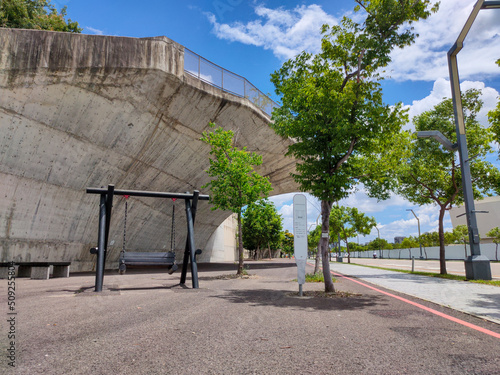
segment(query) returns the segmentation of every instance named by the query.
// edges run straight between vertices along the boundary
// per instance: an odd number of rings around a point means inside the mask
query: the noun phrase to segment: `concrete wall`
[[[85,188],[114,184],[117,189],[181,192],[196,190],[208,182],[209,148],[199,140],[209,121],[237,132],[237,146],[244,146],[263,155],[264,162],[258,172],[271,178],[275,194],[297,191],[297,187],[290,177],[295,161],[284,157],[289,141],[280,138],[268,127],[269,117],[247,100],[224,92],[183,72],[183,47],[165,37],[143,39],[61,33],[32,30],[0,29],[0,260],[48,260],[73,261],[72,270],[88,270],[93,268],[94,258],[87,249],[97,244],[98,196],[85,194]],[[158,251],[170,248],[172,200],[131,197],[129,201],[127,228],[127,249],[139,251]],[[208,203],[203,201],[199,203],[195,227],[197,247],[205,249],[199,261],[221,259],[221,255],[213,254],[207,244],[217,227],[229,216],[229,212],[211,211]],[[123,239],[124,197],[115,197],[111,227],[108,267],[115,266]],[[176,201],[176,250],[180,259],[185,243],[185,217],[182,202]]]

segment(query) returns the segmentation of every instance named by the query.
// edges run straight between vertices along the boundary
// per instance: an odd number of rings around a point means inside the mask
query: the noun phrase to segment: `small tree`
[[[278,213],[273,203],[263,199],[256,202],[249,204],[242,214],[242,237],[244,247],[249,250],[254,250],[257,259],[262,258],[262,248],[267,247],[270,259],[272,257],[271,248],[275,249],[279,246],[281,237],[280,235],[282,228],[282,217]]]
[[[407,248],[409,251],[409,257],[411,260],[412,255],[411,254],[411,249],[419,246],[419,244],[418,242],[414,237],[410,236],[411,237],[404,238],[402,242],[401,243],[401,247],[403,248]],[[399,255],[399,259],[400,258],[402,257]],[[401,254],[401,251],[398,253]]]
[[[375,239],[369,242],[368,247],[371,250],[378,250],[382,251],[385,249],[389,249],[390,247],[390,245],[387,240],[386,240],[382,238],[375,238]]]
[[[467,257],[467,245],[469,241],[469,238],[468,229],[466,225],[457,225],[453,230],[452,234],[453,238],[453,242],[458,243],[463,243],[464,245],[464,255],[466,259]]]
[[[233,145],[233,137],[234,133],[230,130],[226,131],[220,126],[213,131],[203,131],[201,140],[211,146],[211,152],[210,166],[207,171],[208,175],[214,179],[202,187],[210,187],[210,201],[213,205],[212,209],[229,210],[237,214],[239,259],[237,274],[242,274],[244,261],[242,230],[242,208],[256,201],[262,196],[266,197],[271,190],[271,185],[267,177],[262,177],[254,171],[254,166],[262,165],[262,157],[255,153],[248,152],[245,147],[241,150]],[[210,123],[210,127],[214,128],[216,124]]]
[[[65,19],[67,7],[63,7],[59,13],[50,0],[2,0],[0,3],[0,27],[11,28],[34,29],[79,33],[82,31],[77,22]]]
[[[499,100],[495,109],[490,111],[488,114],[489,121],[491,124],[491,128],[495,135],[495,140],[499,145],[500,143],[500,100]],[[500,59],[495,62],[500,66]],[[499,190],[500,188],[496,189],[497,194],[500,194]]]
[[[496,261],[498,261],[498,246],[500,242],[500,231],[499,227],[495,227],[486,233],[487,236],[492,238],[494,244],[495,243],[496,244],[495,257]]]
[[[438,232],[440,251],[440,274],[446,274],[446,267],[444,225],[445,214],[453,206],[463,202],[461,171],[457,152],[444,149],[437,141],[425,139],[416,139],[415,135],[407,133],[402,133],[399,143],[400,147],[398,151],[404,155],[396,170],[399,182],[395,191],[413,203],[420,205],[433,204],[439,208]],[[475,155],[469,161],[475,199],[489,194],[496,186],[500,173],[493,165],[485,160],[485,156],[491,151],[492,134],[490,130],[481,126],[477,120],[477,116],[482,106],[479,90],[467,90],[462,96],[465,123],[467,131],[467,144],[470,155]],[[453,104],[451,99],[445,99],[431,110],[423,113],[412,120],[417,131],[437,130],[454,143],[456,135]]]
[[[348,256],[348,263],[350,263],[350,247],[348,241],[349,238],[355,237],[360,234],[365,235],[370,234],[372,228],[376,226],[375,218],[366,216],[364,213],[360,212],[354,207],[334,206],[332,209],[330,219],[330,237],[334,238],[335,235],[340,234],[341,237],[346,244],[346,248]]]
[[[282,234],[282,252],[290,256],[294,254],[294,237],[293,233],[292,233],[287,230],[285,230]]]

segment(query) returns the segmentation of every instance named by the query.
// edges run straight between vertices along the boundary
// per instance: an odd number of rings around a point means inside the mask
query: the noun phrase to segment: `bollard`
[[[412,256],[412,272],[414,272],[414,266],[415,258],[416,257]]]

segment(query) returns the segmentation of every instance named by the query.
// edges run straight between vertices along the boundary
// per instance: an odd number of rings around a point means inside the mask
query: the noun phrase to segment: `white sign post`
[[[303,296],[302,286],[305,282],[305,269],[307,258],[308,245],[307,236],[307,220],[306,197],[302,194],[296,194],[293,199],[293,221],[294,243],[294,254],[297,266],[297,270],[299,289],[299,295]]]

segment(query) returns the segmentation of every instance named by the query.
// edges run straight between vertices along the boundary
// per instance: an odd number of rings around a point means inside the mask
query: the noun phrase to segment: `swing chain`
[[[173,198],[172,215],[172,219],[171,238],[171,251],[175,253],[175,200],[177,199]]]
[[[126,229],[128,210],[128,200],[129,196],[127,195],[125,195],[125,208],[124,223],[123,238],[121,254],[122,258],[124,256],[126,247]]]

